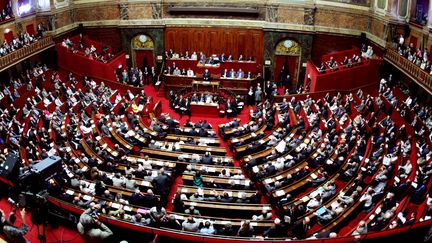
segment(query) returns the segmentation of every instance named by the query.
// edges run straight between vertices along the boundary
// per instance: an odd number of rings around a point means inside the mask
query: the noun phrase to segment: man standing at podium
[[[205,72],[203,74],[203,80],[205,81],[209,81],[211,77],[211,75],[209,71],[207,70],[209,69],[205,69]]]

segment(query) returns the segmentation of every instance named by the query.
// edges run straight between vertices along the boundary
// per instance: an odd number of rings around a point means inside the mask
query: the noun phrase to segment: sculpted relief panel
[[[76,9],[76,20],[79,21],[87,21],[104,20],[108,20],[119,19],[120,17],[120,9],[115,5],[108,5],[106,6],[96,6],[81,8]]]
[[[371,0],[323,0],[325,1],[332,2],[345,3],[357,5],[366,6],[370,6],[370,4]]]
[[[129,19],[152,19],[153,17],[153,10],[152,5],[148,4],[130,4],[129,7],[128,12],[129,10]]]
[[[361,14],[347,13],[341,13],[335,14],[334,11],[326,10],[317,10],[315,16],[315,25],[336,28],[352,29],[354,30],[367,31],[369,24],[369,17]]]

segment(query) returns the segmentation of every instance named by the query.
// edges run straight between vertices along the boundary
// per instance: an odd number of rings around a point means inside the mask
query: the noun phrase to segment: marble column
[[[426,27],[427,26],[428,28],[432,28],[432,3],[429,3],[428,15],[428,19]]]

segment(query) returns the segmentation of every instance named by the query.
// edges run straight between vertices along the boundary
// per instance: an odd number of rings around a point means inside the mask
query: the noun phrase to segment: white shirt
[[[364,194],[360,199],[360,202],[363,202],[364,200],[365,206],[366,207],[370,207],[372,204],[372,196],[368,194]]]
[[[399,45],[403,45],[405,41],[403,36],[400,36],[399,41]]]
[[[187,72],[187,76],[190,77],[194,76],[194,71],[192,70],[188,70]]]

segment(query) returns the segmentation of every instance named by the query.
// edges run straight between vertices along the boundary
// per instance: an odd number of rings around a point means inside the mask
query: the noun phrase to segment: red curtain
[[[0,0],[0,10],[1,10],[5,9],[10,0]]]
[[[8,31],[10,32],[4,33],[4,37],[7,42],[10,43],[13,39],[14,38],[13,31]]]
[[[135,53],[136,67],[143,69],[143,65],[145,61],[146,62],[149,69],[153,66],[154,66],[154,57],[153,50],[135,50]]]
[[[298,66],[299,58],[298,56],[277,55],[275,59],[275,65],[274,76],[275,80],[279,80],[279,76],[281,72],[283,64],[284,65],[287,61],[288,65],[288,70],[291,80],[291,84],[294,85],[297,83],[296,77],[295,73],[296,74]]]
[[[26,28],[26,32],[31,35],[34,35],[35,34],[35,30],[33,22],[32,24],[27,25]]]
[[[417,46],[417,37],[413,36],[410,36],[410,39],[409,44],[411,44],[412,43],[415,49]]]

